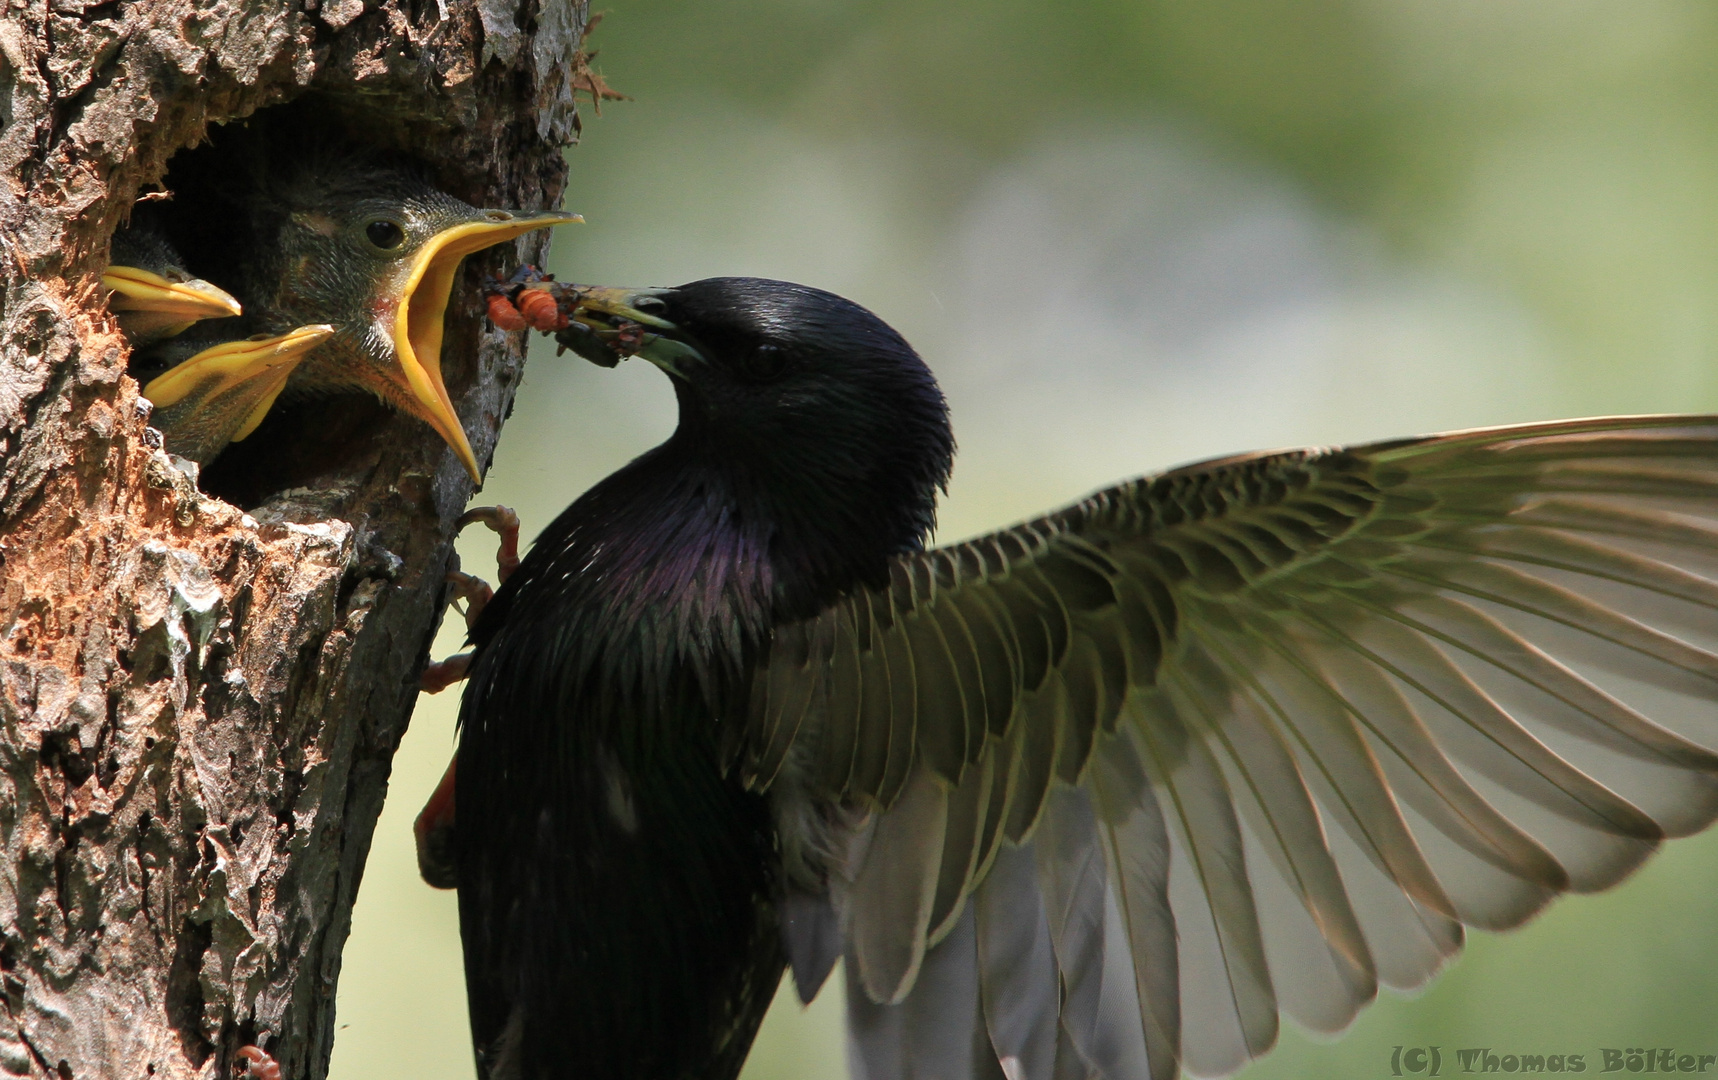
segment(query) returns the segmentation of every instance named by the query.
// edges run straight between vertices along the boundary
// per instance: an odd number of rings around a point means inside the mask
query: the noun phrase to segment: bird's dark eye
[[[786,368],[788,359],[787,354],[777,345],[763,344],[758,346],[743,358],[738,366],[740,375],[747,380],[761,382],[771,380],[780,376]]]
[[[379,219],[366,224],[365,235],[376,248],[383,250],[392,250],[399,247],[405,241],[405,235],[400,225],[393,221],[385,219]]]

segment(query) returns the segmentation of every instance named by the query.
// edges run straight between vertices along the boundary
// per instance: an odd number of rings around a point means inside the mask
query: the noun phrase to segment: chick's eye
[[[740,365],[740,372],[744,378],[755,381],[767,381],[782,375],[787,365],[787,356],[779,346],[764,344],[758,346],[743,359]]]
[[[365,228],[366,238],[377,248],[383,250],[392,250],[399,247],[405,240],[403,229],[396,223],[390,220],[380,219],[368,223]]]

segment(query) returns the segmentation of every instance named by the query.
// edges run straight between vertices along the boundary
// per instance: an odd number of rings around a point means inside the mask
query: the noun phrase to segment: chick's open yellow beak
[[[266,414],[293,370],[309,351],[333,335],[336,329],[327,323],[302,326],[280,336],[260,336],[222,343],[204,350],[149,382],[143,392],[159,412],[184,403],[213,401],[244,385],[257,403],[231,441],[238,441],[250,433]]]
[[[446,310],[460,262],[468,255],[538,229],[583,221],[581,216],[564,213],[519,214],[491,209],[481,219],[454,225],[431,238],[415,256],[395,314],[394,341],[399,361],[419,416],[437,430],[456,453],[476,483],[481,479],[476,459],[455,412],[442,378],[440,356]]]
[[[110,292],[109,307],[124,323],[147,323],[152,328],[163,328],[170,336],[203,319],[242,315],[242,307],[234,297],[209,282],[198,279],[173,280],[148,270],[124,265],[111,265],[102,274],[102,283]]]
[[[332,324],[301,326],[278,337],[262,335],[219,343],[201,351],[148,383],[143,394],[156,406],[151,425],[162,432],[166,452],[207,465],[229,445],[248,436],[262,421],[305,354],[336,333]]]

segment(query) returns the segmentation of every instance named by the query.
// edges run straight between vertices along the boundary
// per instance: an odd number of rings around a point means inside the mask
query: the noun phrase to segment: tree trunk
[[[279,106],[353,138],[421,157],[445,189],[475,204],[537,209],[557,203],[578,121],[572,97],[587,9],[580,0],[23,0],[0,1],[0,638],[0,1075],[81,1080],[233,1076],[236,1049],[252,1042],[274,1053],[288,1078],[325,1076],[334,1033],[333,997],[352,907],[389,773],[443,601],[454,522],[473,491],[460,465],[428,426],[356,399],[285,410],[195,483],[161,452],[98,283],[110,235],[148,185],[173,185],[169,158],[219,124]],[[520,378],[523,341],[482,324],[476,275],[541,257],[541,234],[472,260],[450,310],[443,371],[480,461],[487,458]]]

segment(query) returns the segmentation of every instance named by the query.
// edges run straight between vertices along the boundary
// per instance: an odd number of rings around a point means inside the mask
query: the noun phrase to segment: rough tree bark
[[[454,520],[472,492],[462,469],[429,427],[358,400],[283,412],[221,476],[228,502],[202,492],[159,451],[98,284],[110,234],[147,186],[172,184],[170,157],[217,125],[272,107],[297,108],[348,136],[417,155],[450,191],[476,204],[539,208],[557,203],[578,121],[571,92],[587,7],[577,0],[0,0],[0,776],[0,1075],[63,1079],[230,1076],[236,1048],[253,1041],[273,1051],[289,1078],[325,1076],[332,1043],[334,987],[365,856],[441,604]],[[480,460],[486,459],[519,380],[522,343],[482,324],[475,275],[541,256],[542,234],[473,260],[452,308],[443,369]]]

